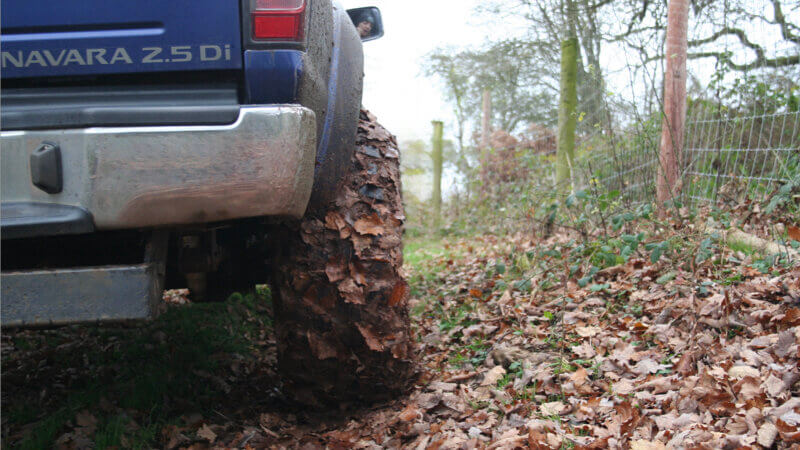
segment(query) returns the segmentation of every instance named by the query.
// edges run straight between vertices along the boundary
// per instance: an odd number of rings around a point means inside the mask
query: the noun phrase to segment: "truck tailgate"
[[[242,67],[240,12],[240,1],[231,0],[4,0],[1,4],[2,78],[70,76],[144,72],[235,69]]]

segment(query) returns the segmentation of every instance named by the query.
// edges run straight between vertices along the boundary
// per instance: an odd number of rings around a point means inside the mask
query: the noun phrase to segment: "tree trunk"
[[[442,203],[441,184],[443,165],[443,121],[432,121],[433,127],[432,151],[431,156],[433,164],[433,179],[432,200],[434,212],[434,228],[438,230],[441,223],[441,207]]]
[[[487,89],[483,91],[482,106],[481,136],[481,148],[485,150],[489,147],[490,143],[491,125],[492,104],[491,93],[492,92]]]
[[[558,119],[558,131],[556,177],[557,189],[562,190],[571,185],[575,143],[576,114],[577,98],[576,86],[577,64],[577,53],[578,43],[575,37],[562,41],[561,46],[562,53],[561,64],[560,91],[560,101]]]
[[[488,167],[489,151],[490,144],[492,104],[491,97],[491,92],[487,89],[483,91],[482,104],[481,132],[480,141],[480,180],[483,184],[482,194],[485,195],[490,184],[489,179],[489,171]]]
[[[684,141],[684,128],[686,112],[686,81],[687,39],[689,0],[670,0],[668,7],[668,18],[666,44],[666,70],[664,78],[664,114],[659,153],[659,164],[657,176],[657,201],[662,215],[666,210],[664,204],[679,195],[681,190],[680,174]]]

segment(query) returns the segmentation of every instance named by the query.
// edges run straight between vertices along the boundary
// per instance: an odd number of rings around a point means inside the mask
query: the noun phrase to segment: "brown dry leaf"
[[[75,419],[76,423],[79,427],[88,428],[94,428],[97,424],[97,420],[94,415],[93,415],[87,411],[81,411],[76,414]]]
[[[782,380],[771,374],[763,384],[768,394],[773,397],[777,397],[784,389],[784,384]]]
[[[338,258],[332,257],[328,262],[325,268],[325,272],[330,282],[334,283],[343,280],[347,275],[347,267],[344,261]]]
[[[385,233],[384,223],[378,215],[377,213],[373,213],[372,215],[359,219],[354,224],[354,228],[360,235],[372,235],[377,236]]]
[[[731,378],[736,379],[747,377],[759,377],[759,370],[749,366],[740,365],[736,365],[738,366],[733,366],[728,370],[728,374]]]
[[[338,353],[336,349],[327,340],[310,331],[307,334],[308,342],[314,356],[321,360],[337,357]]]
[[[406,295],[408,291],[408,284],[403,280],[399,280],[395,285],[392,290],[388,303],[389,307],[394,307],[403,303],[406,298]]]
[[[696,355],[694,352],[687,352],[682,355],[678,362],[675,366],[675,372],[683,376],[687,376],[695,371],[695,367]]]
[[[379,337],[371,328],[366,325],[360,324],[356,324],[356,325],[368,346],[371,350],[376,351],[383,351],[385,348]]]
[[[486,372],[483,381],[481,382],[481,386],[492,386],[496,385],[499,380],[506,374],[506,370],[500,365],[498,365]]]
[[[587,360],[592,358],[597,354],[592,345],[587,342],[582,342],[580,345],[572,347],[571,350],[575,354],[582,359],[587,359]]]
[[[600,327],[594,326],[588,326],[582,327],[581,326],[574,328],[577,334],[582,337],[592,337],[598,335],[602,331]]]
[[[788,443],[796,443],[800,442],[800,430],[797,425],[791,425],[779,418],[776,422],[776,426],[780,435],[781,439]]]
[[[197,432],[197,436],[208,441],[208,442],[213,444],[216,441],[217,437],[216,433],[205,423]]]
[[[638,362],[635,366],[631,368],[631,371],[639,375],[646,375],[655,373],[668,367],[648,358],[649,359],[644,359]]]
[[[794,240],[796,241],[800,241],[800,227],[799,227],[792,225],[788,225],[786,228],[789,237]]]
[[[623,379],[613,384],[613,393],[625,396],[632,392],[636,389],[634,384],[631,380]]]
[[[364,304],[364,288],[357,285],[355,281],[351,278],[348,278],[338,284],[338,289],[344,298],[345,302],[355,304]]]
[[[781,321],[782,324],[788,327],[792,327],[795,326],[800,325],[800,308],[791,308],[786,311],[784,318]]]
[[[427,411],[439,405],[442,399],[442,393],[435,393],[427,393],[419,395],[416,399],[417,405],[424,410]]]
[[[351,232],[342,214],[337,211],[329,211],[325,218],[325,228],[338,231],[340,238],[344,239],[350,236]]]
[[[765,422],[759,429],[757,433],[757,442],[761,445],[766,448],[771,448],[778,434],[778,429],[773,423]]]
[[[358,285],[365,286],[367,282],[366,274],[365,276],[364,272],[364,268],[362,264],[358,261],[353,260],[349,263],[350,274]]]
[[[666,450],[667,446],[663,443],[659,441],[636,440],[630,443],[630,450]]]
[[[165,303],[173,305],[183,305],[191,303],[189,299],[190,293],[189,289],[173,289],[165,290],[162,295],[162,299]]]
[[[405,409],[398,414],[397,418],[404,422],[409,422],[414,420],[421,416],[419,409],[413,404],[409,404]]]
[[[566,412],[569,408],[563,402],[555,401],[541,404],[539,408],[540,414],[546,417],[556,416]]]

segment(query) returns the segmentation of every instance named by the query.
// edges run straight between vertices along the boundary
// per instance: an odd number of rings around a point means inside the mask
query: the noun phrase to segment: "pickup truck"
[[[360,107],[363,81],[362,42],[383,36],[380,11],[373,7],[346,10],[330,0],[7,0],[2,3],[2,129],[0,133],[2,270],[2,326],[49,326],[76,322],[123,321],[153,317],[163,306],[161,296],[165,287],[189,287],[195,300],[224,298],[225,293],[269,282],[274,296],[279,366],[286,379],[285,390],[307,404],[381,398],[403,389],[413,369],[404,279],[401,275],[403,216],[396,140]]]

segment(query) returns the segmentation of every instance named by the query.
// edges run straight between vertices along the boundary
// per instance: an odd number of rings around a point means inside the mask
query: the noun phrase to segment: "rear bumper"
[[[262,107],[243,107],[237,120],[231,125],[197,126],[107,127],[56,130],[8,131],[0,133],[2,189],[3,217],[12,204],[52,204],[79,208],[91,215],[96,230],[105,230],[195,224],[258,216],[300,217],[305,211],[313,184],[316,141],[316,125],[314,112],[301,106],[283,105]],[[31,182],[30,154],[44,142],[54,143],[60,147],[63,188],[61,192],[49,195]],[[24,220],[37,230],[27,236],[47,234],[49,215],[43,214],[40,220],[28,213]],[[26,235],[24,229],[21,235],[17,219],[15,236],[22,237]],[[63,233],[64,227],[52,227],[54,234]],[[4,228],[12,223],[1,217]],[[86,232],[85,227],[75,227],[76,232]]]

